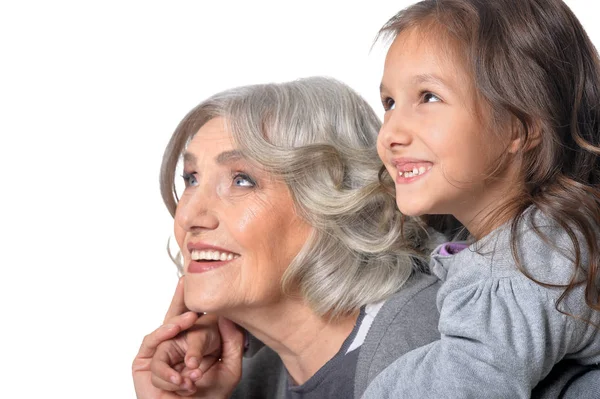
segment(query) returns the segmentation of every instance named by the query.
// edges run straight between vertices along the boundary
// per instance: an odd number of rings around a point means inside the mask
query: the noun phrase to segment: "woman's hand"
[[[152,384],[152,379],[151,366],[153,358],[160,344],[176,337],[178,333],[192,326],[198,318],[197,314],[191,312],[187,312],[178,316],[171,318],[163,325],[150,334],[145,337],[139,351],[132,364],[132,372],[136,394],[138,399],[170,399],[181,398],[181,395],[159,389]]]
[[[213,316],[204,315],[199,318],[194,312],[188,312],[184,304],[182,278],[179,282],[165,319],[165,324],[146,337],[132,365],[135,389],[138,399],[166,399],[186,397],[228,397],[237,384],[241,376],[241,364],[244,336],[233,323],[225,319],[218,320]]]
[[[175,391],[182,396],[192,396],[196,398],[228,398],[231,394],[240,380],[242,371],[242,359],[244,348],[244,335],[234,323],[224,318],[218,318],[218,331],[222,343],[220,357],[212,355],[203,356],[198,369],[193,369],[187,361],[181,373],[182,379],[181,385],[177,385],[178,380],[170,380],[173,382],[167,382],[162,378],[156,378],[154,365],[155,361],[163,363],[170,358],[161,352],[162,348],[159,346],[155,358],[152,362],[151,369],[153,373],[153,384],[169,391]],[[198,348],[198,344],[206,335],[190,337],[198,331],[192,331],[182,333],[187,335],[189,348],[185,358],[190,359],[189,353],[192,347]]]

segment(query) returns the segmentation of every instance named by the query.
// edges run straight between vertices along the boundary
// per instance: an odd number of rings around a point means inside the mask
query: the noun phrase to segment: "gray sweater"
[[[559,308],[579,318],[568,316],[556,310],[556,302],[564,289],[545,287],[534,282],[517,269],[510,249],[509,230],[506,225],[476,244],[454,255],[444,256],[435,251],[431,263],[431,271],[444,282],[438,293],[437,304],[440,314],[439,326],[440,338],[399,358],[372,382],[362,398],[372,399],[395,398],[530,398],[532,389],[549,374],[554,365],[563,359],[570,360],[575,367],[582,365],[597,365],[600,360],[600,332],[589,323],[583,322],[579,317],[600,325],[600,312],[593,311],[585,305],[582,286],[578,287],[559,304]],[[551,284],[565,284],[569,282],[573,268],[569,258],[571,245],[565,232],[538,213],[528,212],[526,221],[519,226],[517,245],[523,267],[536,280]],[[532,230],[536,225],[561,251],[547,244]],[[587,254],[583,253],[583,265],[587,260]]]
[[[419,273],[412,276],[402,289],[386,301],[377,314],[360,349],[355,376],[354,397],[359,399],[371,381],[388,366],[405,353],[439,339],[440,335],[437,328],[439,315],[436,305],[436,296],[441,283],[436,277]],[[242,379],[231,398],[240,399],[281,399],[286,397],[285,391],[287,374],[278,355],[268,347],[261,345],[257,348],[258,341],[252,339],[250,351],[253,357],[244,358]],[[594,371],[597,378],[600,370],[595,371],[571,362],[563,362],[541,383],[535,389],[531,397],[549,399],[558,398],[562,390],[576,377],[572,395],[565,395],[565,399],[584,398],[579,392],[600,387],[600,379],[592,378]],[[600,398],[600,390],[598,396],[587,396],[586,398]]]
[[[435,299],[440,283],[435,277],[419,273],[412,276],[402,289],[386,301],[377,314],[361,346],[356,367],[355,382],[355,397],[359,397],[373,378],[399,356],[415,348],[425,345],[439,337],[437,330],[438,314],[435,303]],[[265,345],[250,358],[244,358],[242,379],[231,398],[264,399],[278,399],[285,398],[285,391],[287,374],[278,355]]]

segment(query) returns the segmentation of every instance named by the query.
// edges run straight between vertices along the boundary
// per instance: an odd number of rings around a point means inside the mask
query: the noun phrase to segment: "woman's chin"
[[[194,312],[199,313],[207,312],[208,313],[206,309],[206,306],[202,306],[195,301],[191,301],[185,300],[185,305],[187,309]]]
[[[184,301],[186,308],[192,311],[199,313],[205,312],[208,313],[217,313],[222,310],[222,306],[219,306],[213,299],[205,297],[201,295],[196,295],[192,292],[186,292],[184,296]]]

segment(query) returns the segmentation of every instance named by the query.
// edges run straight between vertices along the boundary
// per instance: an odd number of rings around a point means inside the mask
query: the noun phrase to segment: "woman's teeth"
[[[203,260],[222,261],[231,260],[239,257],[239,255],[227,252],[223,252],[214,250],[191,250],[191,259],[195,261]]]

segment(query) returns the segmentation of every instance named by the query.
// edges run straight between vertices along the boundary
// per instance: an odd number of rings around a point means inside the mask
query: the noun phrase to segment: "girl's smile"
[[[431,170],[433,164],[431,162],[407,158],[399,158],[391,160],[391,164],[397,169],[397,175],[395,179],[397,184],[405,184],[410,183],[425,175],[425,174]]]

